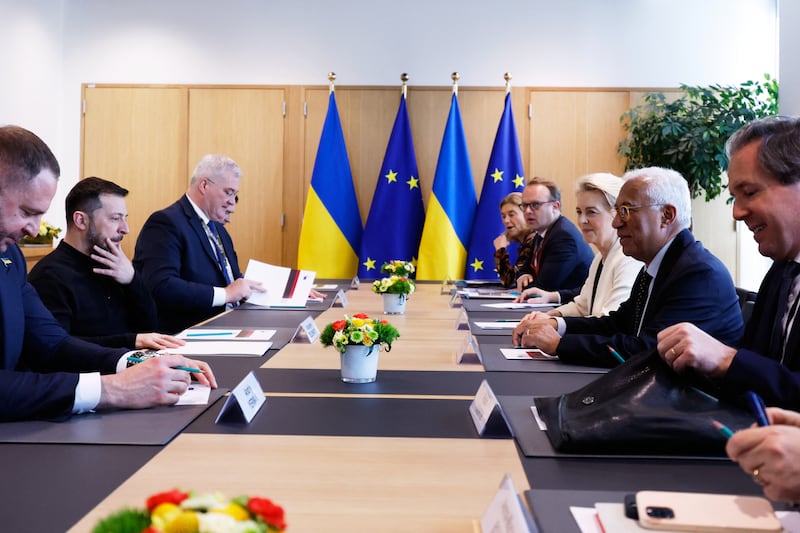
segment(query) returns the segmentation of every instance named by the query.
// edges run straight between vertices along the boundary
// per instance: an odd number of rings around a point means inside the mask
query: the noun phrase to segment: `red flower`
[[[284,512],[283,508],[275,504],[270,499],[254,497],[249,499],[247,503],[248,510],[262,519],[267,524],[282,531],[287,527],[284,521]]]
[[[384,319],[383,318],[380,322],[381,325],[387,325],[388,323],[388,321]]]
[[[163,533],[162,531],[158,529],[153,526],[149,526],[149,527],[141,532],[142,533]]]
[[[333,322],[332,327],[334,331],[341,331],[345,328],[346,324],[346,320],[340,320]]]
[[[362,313],[358,313],[353,315],[354,318],[364,319],[368,319],[369,318],[367,314]]]
[[[155,494],[146,499],[147,510],[152,512],[160,503],[172,503],[177,505],[181,502],[189,497],[188,493],[183,492],[176,489],[156,494]]]

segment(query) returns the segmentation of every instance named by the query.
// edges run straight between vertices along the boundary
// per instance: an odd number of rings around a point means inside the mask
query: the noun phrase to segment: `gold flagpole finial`
[[[460,78],[460,76],[458,72],[454,72],[451,74],[451,78],[453,82],[453,91],[457,96],[458,88],[458,81]]]
[[[409,79],[409,75],[405,72],[400,75],[400,77],[402,84],[402,94],[404,98],[407,97],[407,83]]]
[[[506,93],[510,92],[511,88],[511,81],[512,77],[511,73],[507,72],[504,74],[504,78],[506,85]]]
[[[333,72],[329,72],[328,75],[329,85],[329,89],[330,93],[334,93],[334,81],[336,78],[336,74]]]

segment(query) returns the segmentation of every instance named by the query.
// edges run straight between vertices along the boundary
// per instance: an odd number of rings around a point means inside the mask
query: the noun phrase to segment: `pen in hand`
[[[625,362],[625,360],[612,346],[608,345],[607,347],[610,352],[615,359],[621,364]]]
[[[750,409],[756,419],[757,425],[762,427],[770,425],[769,419],[766,412],[766,407],[761,397],[756,393],[752,391],[747,391],[745,394]]]
[[[192,373],[202,373],[202,370],[197,368],[183,366],[179,366],[172,367],[172,368]],[[147,360],[143,358],[132,356],[127,357],[127,361],[134,363],[140,363]]]

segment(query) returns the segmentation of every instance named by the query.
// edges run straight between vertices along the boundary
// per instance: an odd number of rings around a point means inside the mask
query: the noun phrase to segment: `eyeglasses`
[[[556,201],[554,200],[549,200],[541,202],[521,203],[519,205],[520,209],[524,212],[525,210],[529,208],[534,211],[538,210],[542,206],[546,204],[553,203]]]
[[[235,190],[231,188],[227,188],[223,189],[215,182],[209,178],[205,178],[206,181],[213,184],[222,190],[227,197],[230,198],[235,198],[238,203],[238,191]]]
[[[638,210],[648,207],[663,206],[667,204],[655,203],[657,204],[649,204],[637,206],[628,205],[624,205],[616,207],[615,208],[620,219],[624,222],[628,221],[630,218],[632,213]]]

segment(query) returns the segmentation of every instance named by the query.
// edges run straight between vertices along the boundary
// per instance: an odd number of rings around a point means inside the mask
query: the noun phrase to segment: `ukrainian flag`
[[[457,96],[454,91],[451,101],[451,106],[441,146],[421,240],[418,262],[417,280],[461,279],[464,275],[468,244],[477,202],[465,137],[458,104]]]
[[[418,170],[408,114],[405,95],[402,95],[396,119],[390,136],[364,232],[358,270],[358,277],[366,279],[382,278],[381,266],[388,261],[395,260],[414,261],[418,250],[424,221],[424,210]]]
[[[352,278],[356,273],[362,234],[362,225],[348,157],[334,93],[331,90],[327,115],[323,127],[306,203],[298,250],[298,269],[315,271],[318,278]]]
[[[506,230],[499,211],[500,201],[511,192],[522,192],[525,186],[525,182],[511,102],[511,94],[507,91],[504,107],[483,184],[468,251],[466,274],[466,279],[475,280],[499,280],[498,274],[495,269],[493,240]],[[512,256],[511,264],[517,259]]]

